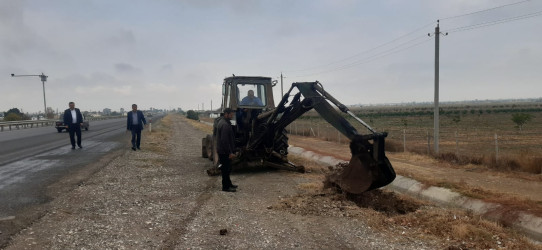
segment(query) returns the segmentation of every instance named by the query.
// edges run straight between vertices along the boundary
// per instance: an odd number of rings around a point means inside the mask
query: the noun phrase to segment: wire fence
[[[476,157],[483,157],[497,160],[501,157],[513,157],[532,158],[542,156],[542,134],[538,130],[510,131],[502,131],[480,127],[441,127],[439,135],[439,153],[453,153],[459,156]],[[388,131],[387,144],[393,146],[387,147],[387,150],[399,152],[414,152],[431,154],[434,153],[434,132],[433,128],[390,126],[386,128],[376,129],[379,131]],[[348,144],[349,140],[329,124],[322,120],[312,119],[302,119],[294,122],[287,127],[287,131],[291,134],[310,137],[314,137],[329,141],[334,141],[343,144]],[[358,125],[358,131],[364,131]]]

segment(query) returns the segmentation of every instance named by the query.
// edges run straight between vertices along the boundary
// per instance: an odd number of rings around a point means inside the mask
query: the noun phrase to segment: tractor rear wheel
[[[207,135],[205,139],[206,139],[206,153],[208,158],[212,161],[214,158],[214,151],[215,151],[213,146],[214,144],[213,140],[213,136],[211,135]]]
[[[207,138],[202,138],[202,158],[208,158],[207,149]]]

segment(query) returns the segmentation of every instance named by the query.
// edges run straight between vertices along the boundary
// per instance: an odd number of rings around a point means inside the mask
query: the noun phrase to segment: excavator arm
[[[324,119],[344,135],[351,140],[350,147],[352,156],[348,165],[340,172],[327,177],[329,182],[338,186],[347,192],[357,194],[384,186],[392,182],[396,176],[392,166],[385,155],[385,139],[388,133],[378,133],[363,121],[352,113],[349,109],[324,90],[323,86],[317,82],[301,82],[293,83],[291,87],[281,100],[275,109],[271,112],[261,114],[257,117],[258,125],[257,129],[264,132],[255,137],[249,144],[248,148],[255,148],[264,143],[270,143],[292,122],[311,109],[315,109],[320,115]],[[339,110],[351,116],[368,129],[372,133],[362,136],[331,104],[335,105]],[[294,88],[300,91],[294,95],[290,105],[286,106]]]

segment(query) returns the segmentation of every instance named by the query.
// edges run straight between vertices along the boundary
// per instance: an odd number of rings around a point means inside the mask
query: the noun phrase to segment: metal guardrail
[[[54,126],[57,120],[45,119],[47,120],[30,120],[14,121],[0,122],[0,132],[5,130],[3,129],[8,127],[10,131],[13,128],[18,129],[33,128],[35,127]],[[102,117],[90,117],[84,120],[90,121],[103,120],[109,119],[120,118],[125,117],[126,116],[104,116]]]
[[[30,127],[30,128],[42,126],[42,127],[46,126],[50,126],[55,124],[56,120],[24,120],[22,121],[14,121],[0,122],[0,131],[4,131],[5,126],[6,127],[10,129],[8,130],[12,130],[12,128],[20,129],[22,128],[26,128]]]

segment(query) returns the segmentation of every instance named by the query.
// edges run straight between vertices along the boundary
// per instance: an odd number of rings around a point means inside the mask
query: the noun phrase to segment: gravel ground
[[[308,187],[321,185],[321,181],[306,174],[269,170],[232,173],[232,181],[239,186],[237,193],[220,192],[220,178],[216,176],[211,177],[204,173],[210,162],[206,159],[201,158],[201,139],[205,134],[194,128],[177,116],[168,116],[159,124],[154,126],[152,134],[144,133],[141,151],[133,152],[128,148],[94,174],[69,191],[57,197],[47,205],[44,215],[13,237],[6,249],[280,249],[290,248],[311,249],[440,249],[448,247],[445,241],[419,235],[412,235],[401,233],[394,234],[371,227],[365,219],[370,218],[376,211],[358,207],[355,203],[343,200],[334,200],[333,195],[319,193]]]

